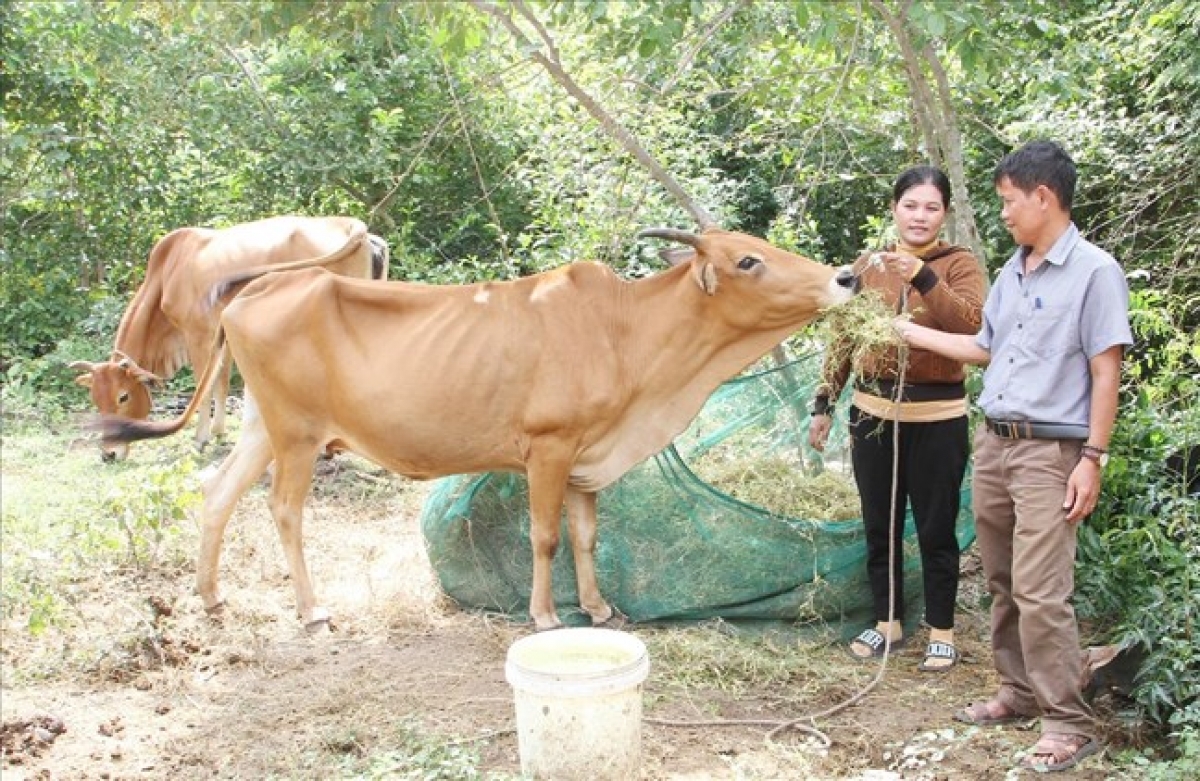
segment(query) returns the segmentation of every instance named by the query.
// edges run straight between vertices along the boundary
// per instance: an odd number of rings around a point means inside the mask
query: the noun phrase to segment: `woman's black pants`
[[[925,606],[925,620],[932,628],[953,629],[958,583],[960,549],[955,532],[960,506],[962,484],[969,456],[968,416],[927,423],[900,423],[899,460],[895,460],[894,422],[871,416],[852,405],[849,418],[852,443],[852,463],[861,500],[867,543],[867,569],[876,621],[904,619],[903,536],[906,507],[911,503],[921,556]],[[896,474],[896,523],[891,522],[893,470]],[[894,529],[895,567],[889,565],[889,530]],[[892,575],[891,592],[895,599],[895,611],[889,610],[889,571]]]

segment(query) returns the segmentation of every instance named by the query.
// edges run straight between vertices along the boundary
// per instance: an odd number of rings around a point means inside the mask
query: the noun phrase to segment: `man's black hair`
[[[1075,163],[1066,151],[1056,142],[1045,140],[1036,140],[1027,143],[1003,158],[995,169],[993,181],[996,186],[1004,179],[1008,179],[1014,186],[1026,193],[1032,192],[1040,185],[1044,185],[1055,194],[1063,208],[1069,212],[1072,206],[1077,174]]]

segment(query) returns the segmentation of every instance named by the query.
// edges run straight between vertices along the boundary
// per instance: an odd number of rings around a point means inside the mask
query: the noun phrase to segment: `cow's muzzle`
[[[101,444],[101,458],[103,463],[114,463],[124,461],[128,455],[128,445],[123,443],[110,443],[106,442]]]
[[[861,281],[859,276],[855,274],[849,267],[844,267],[836,274],[835,281],[837,285],[846,289],[855,294],[859,292],[861,287]]]

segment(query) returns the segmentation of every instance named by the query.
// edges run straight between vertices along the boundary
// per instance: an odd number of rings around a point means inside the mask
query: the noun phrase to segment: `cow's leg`
[[[566,491],[566,502],[580,604],[590,616],[594,625],[606,624],[614,617],[615,611],[604,599],[599,589],[596,576],[594,554],[597,535],[596,510],[597,494],[582,492],[568,487]]]
[[[197,420],[194,441],[197,448],[202,449],[206,446],[210,438],[212,414],[212,395],[208,398],[202,399],[197,412]],[[212,339],[200,340],[189,340],[188,347],[189,359],[192,365],[195,378],[197,383],[203,375],[208,364],[209,349],[212,344]]]
[[[241,435],[234,448],[212,475],[204,480],[200,551],[197,566],[197,589],[206,610],[213,613],[223,605],[223,599],[218,588],[218,569],[225,528],[239,500],[267,469],[272,457],[270,441],[252,400],[247,394]]]
[[[214,437],[222,437],[226,432],[227,403],[230,385],[232,369],[232,361],[227,345],[223,349],[221,370],[214,384],[212,393],[213,413],[211,433]]]
[[[203,399],[198,409],[197,417],[196,430],[194,436],[194,441],[195,445],[198,450],[203,450],[206,446],[211,438],[212,402],[212,396],[210,393],[207,398]],[[202,369],[197,368],[197,376],[200,376]]]
[[[328,627],[330,619],[328,611],[316,604],[315,594],[306,564],[303,549],[303,508],[313,480],[314,464],[320,449],[306,446],[300,442],[294,441],[289,444],[278,446],[270,500],[271,512],[277,527],[295,592],[299,617],[309,631],[315,632]]]
[[[533,573],[529,612],[538,631],[557,628],[562,625],[555,610],[552,581],[552,563],[559,543],[564,496],[569,469],[568,451],[557,443],[539,443],[530,454],[527,464],[530,506],[530,538],[533,556]]]

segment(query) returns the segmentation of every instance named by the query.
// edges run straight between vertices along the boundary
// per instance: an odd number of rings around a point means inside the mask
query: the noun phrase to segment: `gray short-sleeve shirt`
[[[990,363],[985,371],[979,403],[987,416],[994,419],[1084,425],[1089,423],[1091,382],[1088,360],[1113,346],[1133,344],[1128,312],[1129,290],[1123,271],[1111,255],[1084,239],[1073,222],[1047,254],[1046,260],[1030,274],[1024,274],[1024,261],[1029,248],[1020,248],[1001,269],[985,303],[981,330],[976,338],[977,345],[990,352]]]

